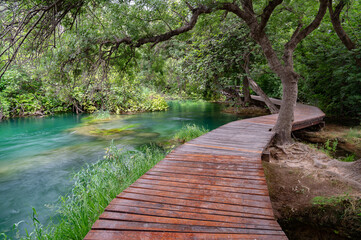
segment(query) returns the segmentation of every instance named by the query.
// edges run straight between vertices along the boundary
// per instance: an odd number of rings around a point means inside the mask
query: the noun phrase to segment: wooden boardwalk
[[[86,235],[85,239],[191,239],[288,239],[274,218],[261,160],[262,153],[272,139],[274,135],[270,130],[276,122],[277,115],[264,116],[232,122],[222,126],[177,148],[112,201],[92,227],[91,231]],[[295,120],[293,128],[298,129],[320,123],[324,116],[323,112],[314,107],[298,104],[295,111]]]

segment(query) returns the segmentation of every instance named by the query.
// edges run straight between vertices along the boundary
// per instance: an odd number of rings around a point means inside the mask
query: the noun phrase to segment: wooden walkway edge
[[[274,136],[270,130],[275,125],[277,118],[276,114],[231,122],[222,126],[175,149],[161,161],[129,187],[117,196],[107,207],[104,212],[94,224],[91,230],[84,239],[88,240],[101,239],[240,239],[288,239],[274,218],[261,160],[262,153]],[[300,129],[320,123],[325,115],[318,108],[301,104],[297,104],[295,111],[295,120],[293,124],[293,130]],[[277,104],[278,100],[272,99]]]

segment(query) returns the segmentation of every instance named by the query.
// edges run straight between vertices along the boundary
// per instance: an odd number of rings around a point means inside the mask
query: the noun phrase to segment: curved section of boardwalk
[[[232,122],[218,128],[177,148],[112,201],[84,239],[224,239],[288,239],[274,218],[261,160],[261,154],[275,135],[270,130],[276,122],[277,115],[264,116]],[[320,123],[324,116],[323,112],[314,107],[298,104],[295,111],[294,130]]]

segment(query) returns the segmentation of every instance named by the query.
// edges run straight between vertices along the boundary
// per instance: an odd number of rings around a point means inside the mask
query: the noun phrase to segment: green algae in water
[[[128,125],[120,128],[104,129],[101,129],[97,128],[94,130],[89,131],[90,134],[97,135],[106,136],[120,134],[124,135],[127,134],[131,134],[135,132],[127,129],[131,129],[134,128],[139,125],[137,124],[130,124],[132,125]]]

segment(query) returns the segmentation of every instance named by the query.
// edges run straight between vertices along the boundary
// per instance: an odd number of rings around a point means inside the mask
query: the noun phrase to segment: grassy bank
[[[113,199],[122,191],[135,181],[157,163],[164,158],[169,151],[154,144],[141,146],[136,150],[122,150],[113,145],[107,148],[104,158],[100,160],[96,163],[85,167],[80,171],[75,174],[73,178],[74,184],[70,193],[62,197],[57,207],[58,217],[51,223],[44,227],[38,220],[35,209],[33,209],[32,221],[34,230],[30,233],[20,236],[19,231],[15,238],[27,240],[36,239],[40,240],[47,239],[61,240],[68,239],[83,239],[93,224],[109,203]],[[174,135],[173,140],[187,141],[197,137],[207,132],[204,128],[193,125],[187,125]],[[0,239],[10,239],[6,234],[2,233]],[[14,226],[14,231],[18,231],[16,226]]]

